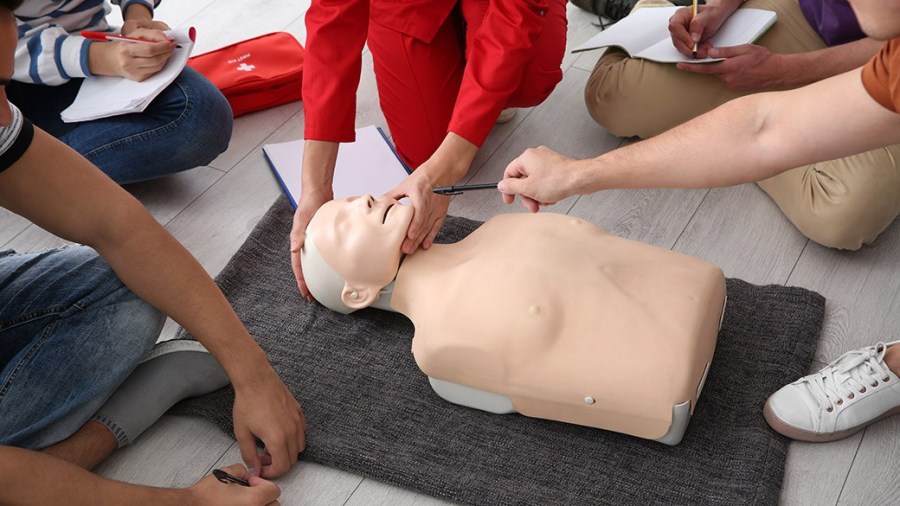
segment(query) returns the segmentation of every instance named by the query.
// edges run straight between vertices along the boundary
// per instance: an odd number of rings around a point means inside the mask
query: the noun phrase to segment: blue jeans
[[[35,449],[43,448],[68,438],[91,418],[154,346],[164,323],[164,316],[125,287],[109,266],[90,248],[81,245],[53,250],[23,254],[6,251],[0,252],[0,444]]]
[[[59,114],[74,101],[83,79],[74,79],[61,86],[50,86],[11,82],[6,88],[8,97],[32,123],[59,139],[84,156],[118,183],[122,184],[151,179],[207,164],[226,149],[231,138],[233,115],[229,104],[219,90],[193,69],[186,67],[179,77],[158,96],[144,112],[117,116],[79,123],[63,123]]]

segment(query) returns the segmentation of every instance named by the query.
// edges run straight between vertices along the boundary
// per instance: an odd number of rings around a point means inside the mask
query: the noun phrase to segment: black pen
[[[226,483],[235,483],[246,487],[250,486],[249,482],[237,477],[230,474],[223,470],[219,469],[215,469],[211,472],[219,482]]]
[[[481,184],[463,185],[433,188],[433,192],[442,195],[458,195],[463,193],[464,191],[475,190],[496,189],[499,183],[485,183]]]

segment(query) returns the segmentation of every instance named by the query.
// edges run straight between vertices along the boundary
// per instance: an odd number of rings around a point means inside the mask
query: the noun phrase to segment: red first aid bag
[[[301,88],[304,49],[292,35],[286,32],[274,32],[227,46],[189,59],[188,64],[207,78],[220,90],[230,103],[235,117],[251,112],[301,99]]]

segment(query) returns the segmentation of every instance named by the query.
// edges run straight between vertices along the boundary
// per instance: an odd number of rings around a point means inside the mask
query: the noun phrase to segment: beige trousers
[[[854,250],[874,240],[900,213],[900,145],[894,145],[839,159],[796,168],[758,183],[794,225],[809,238],[825,246]],[[747,93],[728,90],[716,77],[682,72],[672,65],[631,58],[621,50],[611,49],[602,56],[595,67],[585,89],[585,99],[588,110],[594,120],[615,135],[647,137],[653,136]],[[817,50],[827,47],[804,17],[796,0],[748,0],[742,7],[753,7],[777,11],[778,21],[756,42],[775,52],[785,54]],[[670,5],[666,0],[641,0],[635,8]]]

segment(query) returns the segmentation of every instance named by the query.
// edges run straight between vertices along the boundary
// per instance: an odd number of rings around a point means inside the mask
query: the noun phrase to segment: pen
[[[159,42],[138,38],[125,36],[112,33],[104,32],[89,31],[85,30],[80,32],[81,36],[89,40],[98,41],[116,41],[138,43],[147,43],[151,44]],[[180,45],[175,47],[180,48]]]
[[[214,469],[212,472],[215,477],[219,481],[223,483],[235,483],[246,487],[250,486],[249,482],[234,476],[220,469]]]
[[[479,184],[465,185],[442,187],[434,188],[432,192],[442,195],[457,195],[461,194],[465,191],[473,190],[496,189],[499,183],[486,183],[484,184]]]
[[[698,0],[692,0],[692,20],[697,16],[698,12]],[[693,59],[697,59],[698,43],[694,41],[693,50]]]

